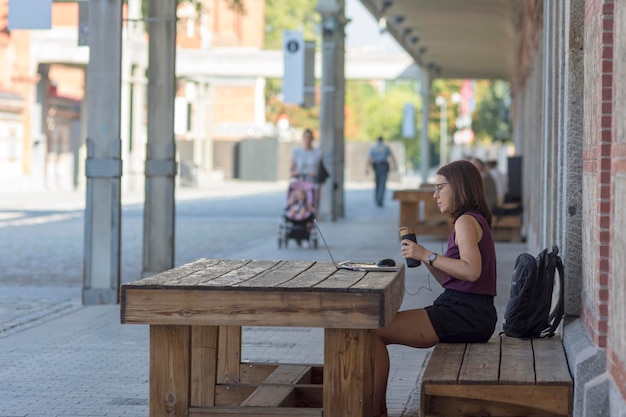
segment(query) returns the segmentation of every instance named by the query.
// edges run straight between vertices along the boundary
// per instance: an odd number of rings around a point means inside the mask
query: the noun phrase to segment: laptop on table
[[[316,219],[314,219],[314,223],[325,247],[332,261],[337,269],[344,269],[358,271],[369,271],[390,272],[394,272],[399,270],[401,266],[391,266],[377,265],[376,262],[352,262],[348,260],[339,262],[336,261],[328,245]]]

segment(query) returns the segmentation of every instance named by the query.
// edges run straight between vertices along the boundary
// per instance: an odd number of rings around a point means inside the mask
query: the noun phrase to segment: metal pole
[[[447,144],[448,140],[447,129],[447,99],[442,96],[437,96],[436,100],[436,104],[440,106],[440,166],[447,164]]]
[[[143,242],[143,265],[142,276],[146,277],[174,267],[174,245],[175,187],[174,180],[176,173],[174,127],[174,102],[176,85],[175,72],[176,44],[176,12],[177,0],[149,1],[149,57],[148,80],[148,140],[145,170],[145,200]]]
[[[84,282],[82,296],[83,305],[117,304],[120,282],[121,200],[120,182],[122,171],[120,129],[121,74],[122,0],[89,0],[89,39],[90,53],[87,78],[87,149],[86,172],[87,179],[85,221]]]
[[[421,86],[422,102],[422,123],[420,147],[422,183],[427,183],[429,174],[430,162],[430,149],[428,137],[429,112],[431,79],[430,74],[427,70],[423,69],[421,72],[422,76]]]

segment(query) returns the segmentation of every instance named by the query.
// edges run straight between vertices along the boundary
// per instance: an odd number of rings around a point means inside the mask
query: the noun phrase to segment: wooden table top
[[[141,280],[121,285],[121,323],[173,325],[283,326],[363,329],[382,327],[391,320],[400,307],[404,293],[404,266],[398,272],[370,272],[339,270],[331,262],[221,259],[202,259]]]

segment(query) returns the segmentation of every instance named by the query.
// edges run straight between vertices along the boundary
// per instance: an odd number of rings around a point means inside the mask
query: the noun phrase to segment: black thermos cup
[[[416,243],[416,236],[412,229],[408,227],[404,226],[399,228],[399,233],[402,240],[407,239],[412,241]],[[405,259],[407,263],[407,267],[417,267],[421,265],[421,261],[410,258]]]

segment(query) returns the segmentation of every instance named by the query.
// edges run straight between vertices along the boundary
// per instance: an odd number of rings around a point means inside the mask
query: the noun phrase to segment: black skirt
[[[494,333],[497,320],[497,314],[494,304],[494,296],[468,293],[447,289],[434,301],[432,306],[426,307],[427,313],[441,343],[486,343]]]

